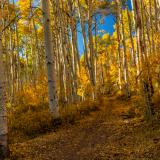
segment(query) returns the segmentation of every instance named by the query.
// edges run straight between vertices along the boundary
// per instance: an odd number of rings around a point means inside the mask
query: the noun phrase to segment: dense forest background
[[[0,153],[1,157],[5,157],[8,152],[8,136],[10,144],[21,140],[23,136],[33,137],[38,134],[47,132],[65,121],[64,123],[72,122],[79,114],[96,110],[97,106],[101,105],[103,97],[111,97],[115,96],[128,101],[136,97],[137,103],[134,108],[141,117],[149,123],[160,117],[160,59],[160,0],[133,0],[129,1],[125,0],[56,0],[43,0],[39,1],[27,0],[0,0],[0,86]],[[111,16],[114,21],[114,31],[107,33],[105,26],[109,25],[105,21],[108,16]]]

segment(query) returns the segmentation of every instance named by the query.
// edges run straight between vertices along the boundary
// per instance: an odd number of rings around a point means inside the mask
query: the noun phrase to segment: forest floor
[[[126,117],[132,105],[131,101],[118,100],[114,98],[105,98],[102,103],[98,111],[92,112],[87,116],[85,118],[78,121],[73,125],[68,126],[60,128],[55,132],[52,132],[27,141],[22,143],[11,144],[11,159],[14,160],[160,160],[160,122],[157,120],[150,124],[146,123],[141,116]]]

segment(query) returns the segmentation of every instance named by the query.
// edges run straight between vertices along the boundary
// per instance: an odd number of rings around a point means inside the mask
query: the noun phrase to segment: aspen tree
[[[93,43],[92,27],[92,23],[93,5],[92,7],[93,3],[92,0],[88,0],[88,31],[89,47],[90,58],[91,72],[91,82],[94,87],[95,87],[96,83],[95,76],[95,69],[94,65],[95,57]]]
[[[17,67],[15,71],[16,75],[16,91],[20,91],[22,83],[21,82],[21,76],[20,78],[21,74],[20,57],[20,46],[19,42],[20,38],[19,40],[19,34],[18,25],[17,18],[16,18],[15,23],[15,27],[16,41],[16,54],[17,52],[16,57],[16,64],[17,62],[16,67]],[[17,16],[15,3],[15,0],[13,0],[14,12],[15,17],[18,17]]]
[[[1,18],[2,12],[1,14],[2,6],[2,0],[0,2],[0,76],[1,74],[0,83],[0,157],[2,160],[6,158],[8,154],[8,137],[7,120],[7,114],[5,100],[6,96],[5,98],[5,79],[4,68],[3,57],[2,40],[2,16]]]
[[[48,86],[49,102],[50,110],[53,115],[55,118],[59,117],[59,110],[58,105],[57,92],[56,75],[55,66],[56,62],[55,61],[55,53],[53,45],[53,39],[51,29],[50,11],[50,1],[48,0],[42,0],[43,14],[44,22],[44,26],[45,44],[46,62],[47,67],[48,81]]]
[[[82,11],[82,7],[80,3],[80,0],[78,0],[78,8],[79,16],[81,27],[82,34],[83,38],[84,50],[84,58],[87,71],[88,69],[90,80],[91,78],[91,66],[89,61],[88,52],[87,40],[86,33],[86,29],[84,17],[83,13],[85,12]]]
[[[128,98],[131,96],[129,85],[129,75],[128,68],[127,55],[126,40],[124,29],[124,21],[122,9],[123,3],[118,1],[117,1],[119,8],[118,6],[119,10],[118,8],[120,15],[120,19],[122,31],[121,35],[123,47],[123,64],[124,80],[125,85],[124,83],[124,85],[125,93]]]
[[[122,90],[122,73],[121,75],[122,71],[122,67],[121,52],[121,43],[120,38],[121,40],[120,27],[120,14],[119,5],[118,7],[119,4],[117,0],[116,3],[117,7],[118,11],[117,9],[117,16],[116,14],[117,18],[116,29],[117,35],[118,49],[118,57],[117,55],[118,59],[117,62],[118,60],[118,81],[119,89]]]
[[[140,82],[142,90],[142,94],[145,102],[146,104],[146,118],[149,120],[151,120],[152,116],[151,105],[152,91],[153,93],[152,88],[153,90],[152,84],[152,80],[150,76],[150,71],[148,59],[146,45],[146,39],[145,28],[144,23],[145,25],[144,15],[143,8],[144,10],[144,5],[142,1],[140,0],[135,0],[134,2],[136,14],[136,21],[137,27],[136,25],[138,32],[138,40],[139,48],[140,60],[140,64],[142,72],[142,74],[140,78]]]

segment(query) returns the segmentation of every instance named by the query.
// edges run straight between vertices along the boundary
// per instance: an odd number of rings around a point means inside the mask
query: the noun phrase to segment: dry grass
[[[99,106],[99,102],[90,100],[82,103],[78,105],[69,105],[60,109],[60,118],[56,119],[53,119],[52,116],[47,108],[48,107],[41,107],[35,106],[29,107],[25,106],[22,110],[19,108],[16,109],[9,114],[9,122],[8,120],[9,128],[9,139],[10,143],[21,142],[45,133],[52,131],[56,131],[57,129],[66,125],[73,125],[76,121],[81,119],[88,115],[93,111],[97,111]]]
[[[102,103],[98,103],[100,109],[96,112],[91,112],[85,116],[74,123],[74,125],[70,126],[63,127],[56,132],[52,132],[48,134],[30,140],[23,143],[19,143],[13,144],[11,146],[12,155],[11,159],[16,160],[63,160],[61,159],[70,160],[159,160],[160,154],[160,122],[158,119],[149,124],[144,121],[142,117],[135,113],[135,109],[131,112],[132,108],[137,108],[140,103],[138,105],[137,102],[138,98],[129,101],[119,100],[112,98],[104,98]],[[121,115],[133,114],[132,112],[136,114],[133,116],[127,118]],[[85,111],[79,111],[83,115],[81,112]]]

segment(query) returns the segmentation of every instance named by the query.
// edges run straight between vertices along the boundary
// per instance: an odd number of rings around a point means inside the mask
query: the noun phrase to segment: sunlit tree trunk
[[[41,71],[42,73],[42,65],[43,67],[42,63],[43,64],[40,59],[41,59],[40,56],[41,56],[39,46],[39,41],[37,31],[35,20],[34,13],[33,14],[32,0],[30,0],[30,11],[32,18],[30,21],[31,21],[30,24],[31,36],[32,37],[30,38],[34,40],[30,40],[32,41],[31,53],[32,52],[35,54],[32,54],[32,67],[33,67],[32,71],[33,73],[32,78],[34,86],[36,87],[37,78],[40,73]],[[33,37],[34,34],[34,38]],[[35,46],[37,47],[34,47]]]
[[[80,68],[80,61],[78,49],[77,38],[77,21],[74,13],[75,7],[74,1],[70,0],[68,2],[68,4],[70,16],[69,20],[70,24],[71,40],[72,56],[73,72],[74,70],[73,79],[73,95],[74,101],[77,101],[77,97],[78,81],[78,75]]]
[[[118,1],[116,1],[117,9],[118,7],[117,16],[117,20],[116,29],[117,35],[118,49],[118,57],[117,55],[118,59],[117,62],[118,60],[118,83],[120,91],[122,90],[122,73],[121,75],[122,71],[122,65],[121,50],[121,43],[120,38],[121,40],[120,27],[120,13],[119,6],[117,5],[119,5]]]
[[[159,7],[160,7],[160,0],[157,1],[159,2],[157,2]]]
[[[120,18],[122,31],[121,38],[122,36],[123,51],[123,65],[124,69],[123,67],[124,71],[123,69],[124,75],[124,81],[125,85],[124,88],[125,86],[124,90],[125,88],[125,93],[128,98],[131,96],[129,84],[129,73],[128,69],[127,54],[126,41],[125,30],[124,25],[124,21],[122,9],[122,3],[119,3],[119,0],[118,3],[119,5],[117,6],[121,5],[121,7],[117,10],[120,10]]]
[[[137,77],[139,77],[140,73],[140,59],[139,44],[138,36],[139,28],[137,22],[138,22],[137,19],[137,13],[136,15],[137,12],[136,11],[135,0],[131,0],[132,9],[133,19],[133,23],[135,30],[135,34],[136,38],[135,36],[136,42],[135,46],[136,45],[135,49],[136,55],[135,54],[136,63],[136,67]],[[136,78],[136,84],[139,86],[139,78]],[[136,91],[137,89],[137,92],[139,88],[137,87]]]
[[[155,21],[155,26],[157,32],[158,30],[159,26],[158,22],[159,24],[158,19],[158,4],[157,0],[154,0],[154,7]]]
[[[16,74],[16,91],[19,91],[21,88],[21,76],[20,78],[21,74],[20,57],[20,49],[19,40],[19,36],[18,23],[16,18],[15,23],[15,27],[16,41],[16,54],[17,52],[16,57],[16,72],[15,70]],[[13,0],[14,12],[15,18],[17,15],[16,10],[15,6],[16,8],[15,4],[15,0]]]
[[[85,67],[88,72],[89,77],[91,80],[91,67],[88,55],[88,50],[89,52],[87,44],[86,29],[84,17],[83,13],[84,13],[82,10],[82,8],[80,4],[80,1],[78,0],[78,8],[80,21],[82,34],[83,38],[84,50],[84,58],[86,67],[85,65]]]
[[[134,67],[136,65],[135,58],[135,50],[133,38],[132,31],[132,26],[131,19],[128,7],[127,6],[127,11],[128,21],[129,29],[130,37],[132,49],[131,53],[132,51],[132,63]]]
[[[43,11],[44,25],[45,43],[46,61],[48,76],[48,84],[49,102],[50,110],[54,117],[59,117],[59,112],[57,96],[57,91],[56,78],[55,63],[56,65],[55,58],[55,53],[53,46],[53,42],[51,28],[50,11],[50,4],[49,0],[44,0],[42,1]]]

